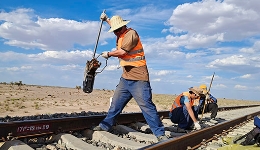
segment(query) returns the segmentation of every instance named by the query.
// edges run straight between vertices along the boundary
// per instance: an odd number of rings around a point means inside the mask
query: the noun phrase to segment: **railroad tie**
[[[19,140],[11,140],[13,141],[8,141],[4,142],[4,143],[0,148],[0,150],[35,150],[23,142]]]
[[[100,141],[104,143],[108,143],[112,145],[112,146],[125,148],[128,149],[138,149],[146,146],[149,144],[144,144],[135,142],[130,140],[121,138],[116,135],[110,133],[105,131],[94,131],[94,132],[91,130],[86,129],[88,130],[84,130],[82,134],[86,137],[91,139],[95,141]]]
[[[70,134],[59,134],[54,137],[54,141],[59,141],[67,146],[65,147],[69,149],[80,150],[101,150],[101,148],[99,148],[87,143],[76,137]]]
[[[123,125],[119,125],[115,126],[115,129],[119,132],[123,134],[128,134],[130,136],[135,138],[136,140],[141,141],[145,141],[146,143],[151,142],[156,143],[158,142],[157,138],[153,135],[151,134],[147,134],[139,132],[133,129]]]

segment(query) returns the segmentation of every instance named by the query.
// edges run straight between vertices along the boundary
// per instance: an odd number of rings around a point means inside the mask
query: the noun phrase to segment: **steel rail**
[[[22,121],[4,122],[0,123],[0,141],[5,141],[9,140],[13,138],[20,139],[18,138],[37,136],[47,134],[58,133],[72,131],[87,129],[97,125],[107,116],[105,115],[95,115],[93,116],[85,116],[71,117],[51,119],[31,120],[26,121]],[[142,113],[127,113],[125,114],[120,114],[117,120],[117,124],[127,124],[135,122],[145,122],[145,120]],[[227,107],[225,107],[219,108],[219,111],[238,108],[253,107],[258,106],[260,105],[254,105],[250,106]],[[162,118],[169,118],[169,111],[159,111],[159,116]]]
[[[218,111],[222,111],[234,109],[239,109],[252,107],[256,107],[260,106],[260,105],[249,105],[247,106],[232,106],[224,107],[220,107],[219,106]]]
[[[192,132],[184,135],[178,138],[171,139],[164,142],[158,143],[141,148],[140,150],[162,150],[160,149],[167,150],[171,150],[175,149],[180,150],[185,150],[189,149],[190,150],[195,149],[206,139],[210,139],[215,136],[213,135],[220,134],[224,131],[230,129],[230,127],[233,127],[241,123],[253,118],[255,116],[259,115],[260,113],[260,111],[253,113],[230,121],[224,122],[214,126],[205,128],[198,131]]]
[[[99,124],[106,116],[107,115],[97,115],[93,116],[87,116],[71,117],[52,119],[33,120],[25,121],[20,121],[8,122],[0,123],[0,140],[4,141],[14,137],[18,139],[19,138],[26,137],[35,136],[54,133],[59,133],[63,132],[80,130],[90,128]],[[128,114],[122,114],[118,116],[117,123],[120,124],[126,124],[136,122],[141,122],[145,121],[145,120],[142,113],[130,113]],[[168,116],[168,111],[164,111],[158,113],[162,117]]]

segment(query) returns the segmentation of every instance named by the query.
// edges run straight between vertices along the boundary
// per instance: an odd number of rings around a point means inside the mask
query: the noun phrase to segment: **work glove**
[[[111,56],[109,56],[109,52],[107,51],[105,51],[101,53],[101,56],[105,58],[106,59],[107,59]]]
[[[194,127],[196,130],[200,130],[201,128],[201,127],[198,121],[196,122],[194,122]]]
[[[100,20],[105,21],[107,21],[108,17],[106,14],[107,13],[102,12],[100,16]]]

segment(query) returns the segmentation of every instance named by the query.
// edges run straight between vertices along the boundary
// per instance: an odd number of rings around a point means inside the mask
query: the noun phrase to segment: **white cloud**
[[[33,67],[31,66],[21,66],[21,69],[31,69]]]
[[[241,90],[245,90],[249,89],[245,86],[241,85],[238,85],[238,84],[233,87],[236,89]]]
[[[27,54],[12,52],[11,51],[5,52],[0,52],[0,62],[6,63],[9,62],[9,63],[12,62],[12,63],[16,62],[25,63],[29,63],[34,62],[33,65],[38,64],[36,63],[41,63],[45,62],[50,63],[71,64],[75,64],[76,63],[81,64],[85,64],[87,60],[91,59],[93,55],[93,52],[89,50],[83,51],[76,50],[74,51],[45,51],[41,53],[33,54]]]
[[[192,75],[188,75],[187,78],[193,78],[193,76]]]
[[[249,65],[248,61],[247,57],[246,59],[243,55],[234,55],[227,58],[219,59],[217,59],[213,61],[208,64],[208,67],[225,66],[242,65]]]
[[[10,51],[6,51],[8,52],[0,52],[0,62],[5,62],[16,61],[23,60],[27,58],[27,55],[22,53],[18,53]]]
[[[216,54],[221,54],[231,52],[235,51],[234,50],[234,48],[232,47],[214,47],[207,49],[215,53]]]
[[[116,70],[121,66],[117,65],[109,65],[104,69],[106,70],[110,70],[111,71]]]
[[[253,48],[242,48],[238,51],[245,53],[249,53],[253,54],[255,51]]]
[[[61,70],[71,70],[77,68],[79,68],[79,65],[71,64],[67,65],[65,65],[61,67]]]
[[[158,82],[162,80],[160,78],[156,78],[151,80],[151,81]]]
[[[32,66],[22,66],[20,67],[7,67],[6,70],[9,71],[23,71],[32,69]]]
[[[236,79],[252,79],[253,75],[252,77],[252,74],[244,74],[244,75],[237,77],[232,77],[231,79],[235,80]]]
[[[227,88],[227,86],[223,84],[217,84],[213,86],[220,89],[223,88]]]
[[[156,71],[154,74],[158,76],[170,74],[174,71],[166,70],[159,70],[161,71]]]
[[[10,67],[12,68],[7,68],[8,71],[17,71],[21,69],[18,67]]]
[[[164,43],[168,46],[175,48],[183,46],[188,49],[190,49],[202,47],[207,47],[214,44],[217,41],[221,41],[222,39],[222,35],[220,34],[219,36],[219,34],[208,36],[209,35],[204,35],[196,33],[197,34],[187,34],[178,36],[168,35],[166,38],[166,42]]]
[[[197,53],[187,53],[186,55],[186,59],[193,59],[197,57],[199,57],[203,54]]]
[[[242,48],[238,51],[245,53],[254,54],[260,51],[260,41],[258,40],[256,41],[255,41],[252,47],[248,47]]]
[[[172,15],[170,19],[168,20],[168,24],[174,26],[175,30],[184,31],[191,35],[195,33],[203,34],[209,36],[221,34],[222,35],[220,39],[216,39],[216,41],[223,40],[240,40],[244,38],[252,36],[257,35],[260,28],[260,22],[258,21],[260,18],[260,9],[255,9],[255,5],[260,4],[257,0],[252,0],[245,2],[237,2],[229,0],[222,1],[204,0],[199,2],[191,3],[187,3],[180,5],[174,10]]]
[[[251,74],[246,74],[240,77],[241,78],[246,78],[244,79],[251,78]]]
[[[214,72],[211,76],[205,76],[205,79],[207,79],[211,81],[211,80],[213,76],[213,74],[214,74],[214,77],[213,80],[219,79],[221,78],[217,75],[216,75],[218,73],[215,73],[215,75]]]
[[[42,18],[34,14],[34,11],[31,9],[18,9],[8,13],[4,12],[0,12],[0,20],[5,21],[0,26],[0,36],[6,40],[4,43],[13,46],[20,47],[26,49],[36,49],[34,48],[51,51],[71,50],[74,44],[78,44],[84,46],[89,45],[95,43],[96,38],[93,38],[93,35],[97,35],[99,25],[99,21],[94,21],[80,22],[72,20],[68,20],[61,18]],[[104,38],[113,38],[114,36],[106,32],[104,32],[100,38],[101,42],[105,43]],[[104,26],[103,30],[107,30],[107,26]]]
[[[74,51],[46,51],[42,53],[34,54],[27,55],[31,58],[35,58],[36,57],[38,59],[49,59],[47,58],[54,59],[58,59],[69,60],[77,58],[77,59],[81,57],[82,58],[91,58],[93,54],[93,52],[91,51],[81,51],[78,50]]]

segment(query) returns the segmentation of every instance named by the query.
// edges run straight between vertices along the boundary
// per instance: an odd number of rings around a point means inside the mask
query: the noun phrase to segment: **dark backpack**
[[[257,117],[255,117],[254,120],[254,124],[256,127],[252,130],[246,134],[238,138],[233,141],[235,144],[239,141],[245,138],[245,140],[239,144],[246,146],[244,145],[251,145],[256,143],[259,147],[260,145],[260,119]]]
[[[258,117],[254,117],[254,125],[257,126],[243,137],[246,137],[244,141],[240,143],[242,144],[240,145],[251,145],[256,143],[259,147],[260,145],[260,119]]]
[[[241,142],[241,145],[251,145],[256,143],[259,147],[260,145],[259,146],[260,142],[260,129],[257,127],[256,127],[248,133],[247,132],[245,141]]]

